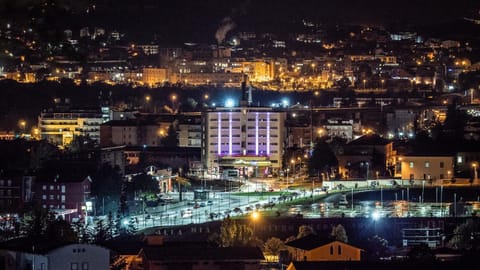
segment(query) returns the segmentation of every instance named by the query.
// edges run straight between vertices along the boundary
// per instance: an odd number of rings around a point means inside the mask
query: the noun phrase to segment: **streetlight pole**
[[[424,190],[425,180],[422,180],[422,192],[421,203],[425,202],[424,201]]]
[[[381,205],[380,203],[382,209],[383,207],[383,189],[381,184],[380,187],[380,191]]]
[[[453,210],[454,217],[456,217],[456,193],[454,193],[454,210],[453,208],[454,212]]]
[[[441,215],[443,218],[443,205],[442,207],[443,201],[443,185],[441,185],[440,190],[440,205]]]
[[[354,188],[352,185],[351,198],[351,209],[353,213],[354,207]]]

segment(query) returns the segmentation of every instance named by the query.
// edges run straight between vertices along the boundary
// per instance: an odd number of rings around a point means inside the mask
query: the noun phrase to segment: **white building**
[[[52,270],[62,269],[81,270],[102,270],[109,269],[110,255],[110,251],[107,249],[99,246],[87,244],[72,244],[54,248],[32,246],[30,252],[12,250],[4,249],[0,254],[0,259],[7,259],[9,264],[13,268],[6,268],[9,269],[19,269]],[[4,265],[0,264],[0,268]]]
[[[100,125],[107,120],[101,110],[92,110],[88,109],[84,110],[78,110],[52,111],[43,111],[38,118],[38,123],[41,139],[44,139],[60,147],[64,147],[71,143],[75,136],[83,136],[88,137],[98,143],[100,142]]]
[[[285,126],[285,112],[275,111],[270,108],[243,107],[229,108],[224,107],[205,112],[203,118],[203,136],[202,159],[204,167],[212,173],[217,173],[226,169],[239,169],[240,175],[257,176],[262,176],[278,172],[282,167],[282,160]]]

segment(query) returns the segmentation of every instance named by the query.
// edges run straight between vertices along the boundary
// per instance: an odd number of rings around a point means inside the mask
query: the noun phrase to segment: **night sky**
[[[68,26],[74,29],[86,26],[98,26],[128,32],[132,38],[156,35],[159,39],[175,42],[186,41],[214,41],[216,30],[227,16],[234,22],[236,31],[268,31],[291,32],[295,31],[295,24],[305,19],[324,24],[365,24],[382,25],[388,27],[403,27],[433,25],[460,20],[467,15],[477,14],[480,7],[480,1],[470,0],[443,1],[433,0],[410,0],[398,1],[376,0],[336,0],[332,1],[320,0],[204,0],[177,0],[173,1],[157,0],[0,0],[1,21],[13,20],[28,23],[31,16],[49,16],[45,23],[53,24],[53,27]],[[46,8],[42,5],[45,1],[51,4]],[[38,11],[43,9],[47,9],[44,13]]]

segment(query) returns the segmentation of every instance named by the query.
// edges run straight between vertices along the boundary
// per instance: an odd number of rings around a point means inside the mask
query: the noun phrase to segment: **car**
[[[193,207],[195,209],[200,208],[200,204],[199,203],[195,203]]]
[[[199,207],[205,207],[206,206],[205,202],[201,202],[199,205],[201,206]]]
[[[212,205],[213,203],[213,201],[212,200],[208,200],[207,203],[207,205]]]
[[[190,209],[185,209],[187,210],[182,210],[181,213],[182,218],[186,218],[194,216],[193,215],[193,211]]]

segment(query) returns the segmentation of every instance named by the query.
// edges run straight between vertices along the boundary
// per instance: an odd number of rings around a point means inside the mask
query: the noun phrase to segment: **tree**
[[[322,172],[327,174],[325,175],[330,175],[332,168],[338,166],[338,161],[335,155],[325,140],[326,139],[321,139],[316,142],[311,158],[308,161],[308,169],[310,175],[315,175]]]
[[[103,207],[103,202],[111,202],[119,200],[119,194],[121,194],[122,181],[123,181],[121,173],[119,167],[113,167],[107,163],[103,163],[100,167],[96,172],[92,178],[92,194],[97,198],[96,203],[97,210]],[[101,209],[105,212],[105,209]]]
[[[480,232],[480,225],[477,219],[469,219],[466,222],[459,225],[454,229],[453,236],[450,240],[447,245],[453,248],[458,249],[470,249],[475,248],[476,243],[475,238],[476,233]]]
[[[169,127],[167,131],[167,135],[163,138],[162,137],[161,143],[163,146],[174,147],[178,146],[178,133],[175,127],[174,123],[172,123]]]
[[[382,257],[385,257],[388,253],[388,241],[385,239],[376,235],[372,236],[374,237],[369,237],[366,242],[365,244],[365,248],[367,252],[367,256],[371,259],[378,259]]]
[[[191,184],[189,180],[183,177],[177,176],[176,179],[175,179],[178,185],[179,191],[179,201],[182,201],[183,199],[183,191],[182,187],[191,186]]]
[[[145,195],[158,194],[159,192],[159,186],[157,180],[156,180],[150,175],[148,175],[144,173],[137,175],[132,178],[133,186],[134,191],[142,192]]]
[[[43,167],[44,163],[49,159],[55,154],[58,153],[58,148],[44,140],[41,140],[32,150],[30,156],[30,169],[35,170],[36,170]]]
[[[336,226],[332,227],[331,237],[336,240],[341,241],[345,243],[348,243],[348,238],[344,227],[340,224],[339,224]]]
[[[69,151],[73,153],[77,153],[87,151],[93,149],[95,145],[95,141],[93,141],[89,136],[85,136],[79,135],[81,136],[75,136],[71,142],[67,147]]]
[[[95,221],[95,225],[94,230],[95,234],[93,236],[93,242],[97,244],[100,244],[106,241],[111,239],[114,235],[111,235],[111,230],[109,227],[109,223],[105,223],[103,219],[98,219]]]
[[[73,230],[72,226],[66,221],[60,218],[55,218],[53,214],[51,214],[48,220],[46,229],[45,234],[46,238],[53,241],[66,242],[78,242],[78,237],[77,233]]]
[[[257,246],[262,245],[258,238],[253,237],[253,231],[251,227],[243,224],[237,224],[236,221],[228,217],[224,219],[220,228],[220,232],[219,236],[218,243],[220,247],[248,246]]]
[[[409,260],[418,261],[432,261],[436,258],[432,251],[426,244],[422,243],[422,244],[415,246],[411,248],[407,255],[409,259]]]
[[[315,232],[313,228],[311,226],[307,225],[301,225],[298,230],[297,239],[300,238],[307,236],[311,234],[315,234]]]
[[[77,234],[78,242],[81,243],[90,243],[91,241],[91,236],[87,229],[87,227],[83,221],[78,221],[73,223],[72,222],[72,227],[76,234]]]
[[[285,249],[285,246],[283,241],[278,238],[274,237],[272,237],[267,240],[264,245],[264,248],[266,252],[275,256],[279,256],[278,255],[280,251]]]
[[[24,231],[26,231],[27,237],[35,239],[40,239],[45,238],[52,241],[69,242],[73,242],[78,240],[78,235],[69,223],[62,219],[56,218],[55,217],[54,213],[47,209],[36,207],[29,216],[26,217],[25,222],[25,226]]]

